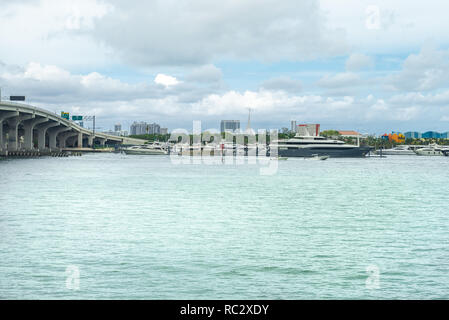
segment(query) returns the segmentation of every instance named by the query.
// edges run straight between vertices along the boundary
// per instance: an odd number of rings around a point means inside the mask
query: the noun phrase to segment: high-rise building
[[[168,134],[168,128],[160,128],[160,133],[161,135],[165,135]]]
[[[140,135],[147,134],[148,132],[148,124],[145,122],[135,122],[131,125],[130,130],[130,134],[133,135]]]
[[[153,123],[148,125],[148,134],[160,134],[160,125],[155,123]]]
[[[133,135],[154,134],[160,134],[161,130],[161,128],[159,124],[155,123],[151,123],[151,124],[144,122],[135,122],[131,125],[130,130],[130,134]]]
[[[240,130],[240,120],[222,120],[221,123],[221,132],[235,132]]]
[[[121,124],[115,124],[114,127],[114,131],[117,132],[123,131],[122,130],[122,128]]]
[[[297,122],[295,120],[291,120],[291,132],[297,132]]]

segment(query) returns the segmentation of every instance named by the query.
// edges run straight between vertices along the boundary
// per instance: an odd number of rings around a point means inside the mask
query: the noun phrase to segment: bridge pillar
[[[3,125],[5,121],[6,120],[10,118],[19,116],[19,112],[15,111],[11,111],[13,112],[6,112],[0,113],[0,151],[1,151],[5,148],[6,138],[6,132],[3,131]]]
[[[17,151],[19,148],[19,140],[18,129],[19,125],[22,121],[30,119],[35,117],[34,113],[31,115],[25,115],[12,118],[8,121],[9,128],[8,135],[8,151]]]
[[[33,131],[36,125],[43,123],[48,121],[48,118],[35,118],[35,119],[24,122],[24,144],[23,148],[27,151],[30,151],[34,149],[33,140]]]
[[[89,135],[88,138],[88,146],[89,148],[93,148],[93,143],[94,137],[93,135]]]
[[[68,139],[70,139],[70,138],[78,135],[78,133],[76,132],[67,132],[62,134],[61,135],[59,140],[60,142],[60,148],[66,148],[67,146]]]
[[[78,145],[77,147],[79,148],[83,148],[83,135],[80,131],[78,134]]]
[[[38,130],[38,148],[41,152],[42,151],[46,149],[46,133],[50,127],[60,126],[60,122],[50,122],[48,123],[43,124],[39,125],[36,129]]]
[[[58,149],[57,146],[57,136],[61,133],[73,129],[70,127],[59,127],[61,128],[57,128],[50,130],[49,131],[49,147],[50,151],[52,151]]]
[[[0,121],[0,152],[3,151],[4,145],[4,141],[6,141],[6,133],[4,133],[3,128],[3,121]]]

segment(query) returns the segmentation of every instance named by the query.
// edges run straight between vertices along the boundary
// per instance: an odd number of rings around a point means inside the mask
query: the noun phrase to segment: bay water
[[[276,171],[270,175],[261,174],[261,165],[250,163],[178,163],[168,156],[129,156],[122,154],[87,154],[80,157],[0,160],[0,299],[385,299],[449,299],[449,211],[448,207],[449,157],[392,156],[385,158],[309,160],[292,158],[276,162]]]

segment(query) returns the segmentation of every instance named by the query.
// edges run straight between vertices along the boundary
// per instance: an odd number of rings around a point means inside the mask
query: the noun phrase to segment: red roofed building
[[[338,131],[341,136],[344,137],[351,137],[358,138],[356,137],[361,137],[363,136],[359,133],[355,131]]]

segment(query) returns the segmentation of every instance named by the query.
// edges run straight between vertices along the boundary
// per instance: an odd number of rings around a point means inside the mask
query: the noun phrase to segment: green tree
[[[326,137],[340,137],[341,135],[338,131],[334,130],[324,130],[326,131],[322,131],[320,135]]]

